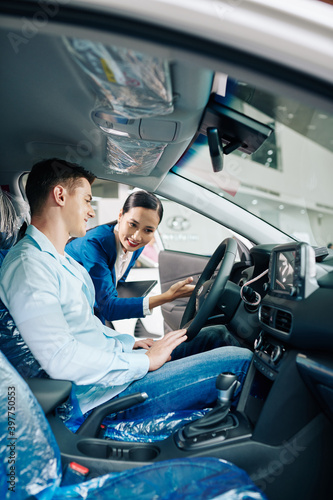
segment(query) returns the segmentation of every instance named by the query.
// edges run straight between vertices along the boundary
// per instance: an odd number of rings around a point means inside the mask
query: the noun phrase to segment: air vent
[[[289,334],[291,333],[292,325],[292,316],[290,312],[273,307],[262,304],[260,312],[260,322],[265,325],[273,329],[278,332]]]
[[[270,326],[270,322],[271,308],[263,305],[261,308],[260,319],[262,323],[268,326]]]
[[[291,314],[285,311],[281,310],[277,310],[276,312],[275,321],[275,327],[276,329],[289,334],[291,332],[292,318]]]

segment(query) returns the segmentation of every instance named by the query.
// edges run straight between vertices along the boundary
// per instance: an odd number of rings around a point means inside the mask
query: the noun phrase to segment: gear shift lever
[[[216,383],[216,387],[218,391],[218,397],[216,407],[203,417],[195,421],[188,424],[184,427],[184,434],[186,438],[191,438],[200,434],[209,431],[207,430],[219,429],[223,426],[231,427],[233,424],[233,420],[230,425],[231,416],[228,418],[231,403],[235,390],[239,387],[240,383],[238,382],[235,374],[228,372],[220,374],[217,378]]]
[[[216,387],[218,390],[218,394],[217,405],[221,406],[222,405],[228,405],[230,406],[232,398],[236,389],[238,388],[240,384],[237,379],[236,375],[230,372],[225,372],[218,375],[216,382]]]

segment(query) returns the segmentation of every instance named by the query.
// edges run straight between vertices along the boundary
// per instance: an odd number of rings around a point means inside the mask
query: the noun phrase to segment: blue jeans
[[[202,328],[195,338],[188,342],[184,342],[174,349],[171,356],[173,360],[181,359],[188,356],[201,353],[207,351],[220,347],[227,346],[236,346],[240,347],[240,345],[236,338],[232,335],[224,325],[214,325]]]
[[[217,376],[222,372],[228,371],[236,374],[239,382],[243,383],[252,355],[250,350],[243,348],[231,346],[220,347],[197,354],[188,355],[193,349],[188,342],[183,349],[185,357],[168,362],[159,369],[149,373],[141,379],[134,382],[122,392],[121,397],[137,392],[146,392],[149,397],[145,402],[118,414],[115,419],[119,420],[136,419],[156,416],[163,413],[193,409],[202,409],[214,405],[217,398],[217,390],[215,386]],[[239,388],[235,396],[241,392]]]

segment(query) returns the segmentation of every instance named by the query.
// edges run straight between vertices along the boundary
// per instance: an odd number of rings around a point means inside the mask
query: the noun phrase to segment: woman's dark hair
[[[153,194],[142,190],[140,191],[136,191],[129,195],[125,202],[123,206],[123,215],[133,208],[140,207],[157,211],[159,218],[159,222],[161,222],[163,215],[163,207],[161,201]]]

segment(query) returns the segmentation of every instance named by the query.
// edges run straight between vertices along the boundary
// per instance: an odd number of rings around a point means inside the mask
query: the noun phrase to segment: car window
[[[190,209],[170,200],[163,199],[164,215],[159,227],[159,233],[165,250],[170,250],[205,256],[210,256],[216,248],[225,238],[234,237],[241,239],[249,249],[252,246],[250,242],[222,225]]]

